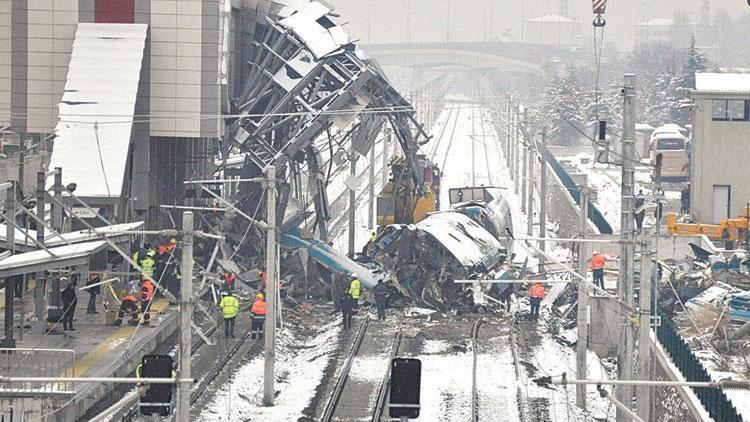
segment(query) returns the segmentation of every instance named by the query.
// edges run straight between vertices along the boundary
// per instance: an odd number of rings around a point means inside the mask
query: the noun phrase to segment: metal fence
[[[689,346],[678,333],[667,316],[660,311],[661,323],[657,329],[657,337],[687,381],[711,382],[710,376],[699,360],[692,352]],[[743,420],[735,408],[720,388],[693,388],[694,392],[710,415],[715,421],[730,422],[742,422]]]
[[[0,376],[7,377],[75,377],[75,350],[65,349],[4,348],[0,348]],[[31,397],[65,395],[75,394],[75,386],[72,382],[59,381],[46,383],[10,383],[0,386],[0,396],[9,397]]]
[[[549,164],[577,205],[580,205],[580,188],[573,180],[556,158],[549,151],[544,145],[538,144],[542,155],[546,157]],[[600,234],[613,234],[613,230],[611,226],[606,220],[603,215],[594,204],[589,201],[588,212],[588,218],[596,227]]]

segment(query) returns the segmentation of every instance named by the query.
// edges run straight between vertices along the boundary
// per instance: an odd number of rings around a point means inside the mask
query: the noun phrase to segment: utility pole
[[[5,211],[4,215],[6,226],[6,247],[12,256],[15,252],[15,210],[16,192],[15,181],[10,181],[2,184],[6,192]],[[10,282],[12,278],[6,279],[6,286],[4,290],[5,297],[4,334],[3,338],[0,342],[0,347],[5,348],[15,348],[16,342],[13,337],[14,313],[14,290]],[[19,340],[22,340],[22,336],[24,321],[24,316],[21,312],[21,331],[19,334]]]
[[[384,131],[385,136],[383,142],[383,160],[382,164],[383,168],[382,173],[382,187],[385,187],[388,182],[389,168],[388,170],[389,152],[389,146],[391,139],[391,131],[390,127],[386,127]]]
[[[523,114],[523,120],[522,125],[523,129],[522,136],[523,143],[522,148],[523,153],[521,177],[521,206],[522,212],[527,213],[527,186],[528,180],[527,174],[529,147],[528,139],[525,139],[529,129],[529,122],[528,109],[524,107]]]
[[[589,292],[588,283],[583,280],[578,280],[578,302],[577,329],[578,337],[576,350],[577,358],[577,363],[576,376],[580,379],[587,379],[587,363],[589,308]],[[588,212],[588,202],[589,194],[587,186],[581,186],[580,193],[579,235],[584,240],[587,234]],[[578,270],[580,274],[585,275],[587,268],[587,259],[588,253],[585,241],[578,244]],[[586,409],[586,393],[587,387],[583,385],[576,386],[576,405],[582,409]]]
[[[638,352],[638,372],[640,380],[651,380],[651,342],[650,337],[651,325],[651,298],[652,272],[651,270],[652,260],[650,248],[650,240],[646,232],[643,231],[641,242],[641,259],[639,305],[640,313],[638,331],[639,331]],[[636,386],[637,412],[640,417],[645,420],[651,420],[651,405],[650,392],[647,386]]]
[[[46,283],[42,281],[44,274],[43,272],[36,272],[36,284],[34,290],[34,315],[36,320],[35,327],[36,332],[42,333],[46,330],[45,313],[45,289]],[[45,209],[44,205],[45,199],[45,182],[46,180],[44,172],[37,172],[37,187],[36,192],[37,208],[36,212],[39,219],[44,219]],[[60,295],[60,282],[58,277],[54,277],[52,283],[52,290],[49,305],[60,307],[62,303],[59,301]],[[37,240],[40,244],[44,244],[44,226],[38,223],[37,228]],[[28,231],[28,223],[26,228]]]
[[[540,206],[539,218],[540,224],[539,236],[546,239],[547,199],[548,201],[547,170],[547,157],[548,151],[546,145],[546,129],[542,128],[540,132],[541,149],[540,154]],[[546,249],[546,242],[540,240],[539,245],[539,249],[544,252]],[[540,255],[540,271],[544,263],[544,257]]]
[[[368,194],[369,198],[368,205],[368,230],[372,231],[373,229],[375,200],[375,157],[375,143],[373,142],[370,149],[368,180]]]
[[[181,271],[182,275],[181,284],[180,311],[180,353],[177,413],[177,422],[189,422],[191,380],[191,350],[192,344],[191,333],[192,329],[191,324],[193,309],[192,297],[193,261],[193,240],[194,220],[192,211],[185,211],[183,215],[182,252]]]
[[[529,130],[529,146],[530,150],[528,156],[528,172],[527,176],[529,181],[528,198],[527,202],[528,206],[527,219],[527,236],[533,236],[534,199],[534,186],[535,182],[534,165],[536,154],[535,140],[533,139],[534,135]]]
[[[521,145],[519,133],[520,132],[521,114],[521,108],[519,104],[519,107],[515,110],[514,115],[514,125],[513,129],[514,149],[514,193],[517,195],[519,192],[519,180],[521,177],[519,173],[519,162]]]
[[[618,280],[618,295],[632,310],[634,299],[634,257],[633,230],[634,222],[633,218],[634,198],[634,168],[633,164],[635,131],[635,75],[627,73],[624,77],[623,103],[622,177],[621,198],[621,222],[620,235],[621,245]],[[629,320],[629,310],[621,306],[619,322],[623,327],[624,332],[619,336],[620,342],[617,349],[618,353],[618,379],[622,380],[633,379],[633,362],[635,333]],[[631,386],[622,386],[617,388],[616,395],[619,401],[631,407],[633,394]],[[617,415],[617,421],[625,420],[626,414],[618,408]]]
[[[513,100],[512,96],[508,96],[505,113],[506,114],[505,123],[506,133],[505,154],[507,165],[509,169],[510,176],[512,177],[512,171],[511,142],[510,138],[511,128],[511,116],[512,104]]]
[[[276,188],[275,183],[276,175],[275,166],[269,166],[267,170],[267,183],[266,187],[267,211],[266,272],[267,277],[266,288],[267,315],[264,327],[264,388],[263,405],[268,406],[274,406],[275,385],[274,374],[276,321],[276,304],[277,276],[276,272],[277,250],[276,203]]]
[[[348,187],[349,191],[348,227],[348,256],[353,258],[355,251],[355,229],[356,207],[356,185],[351,185],[354,187]],[[352,147],[350,150],[350,180],[354,181],[356,177],[356,153]]]

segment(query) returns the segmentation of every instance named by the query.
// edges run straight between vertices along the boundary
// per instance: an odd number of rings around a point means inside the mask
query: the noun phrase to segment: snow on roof
[[[675,26],[675,20],[671,18],[654,18],[647,21],[641,22],[636,24],[636,26]]]
[[[419,229],[423,230],[434,237],[465,267],[471,267],[486,263],[485,258],[499,254],[503,247],[498,240],[466,215],[455,212],[441,212],[432,214],[428,217],[415,225]]]
[[[732,73],[695,73],[696,83],[696,90],[699,91],[723,93],[750,93],[750,74]]]
[[[292,30],[304,43],[317,59],[319,59],[339,49],[344,45],[349,43],[349,37],[341,27],[337,25],[328,17],[332,9],[316,1],[311,2],[302,4],[295,12],[279,21],[281,25]]]
[[[132,128],[147,29],[146,24],[119,24],[79,23],[76,33],[64,92],[59,108],[59,121],[55,129],[55,140],[49,168],[63,167],[63,185],[72,182],[78,184],[76,194],[85,197],[117,197],[121,195]]]
[[[0,277],[6,277],[18,274],[22,274],[27,271],[36,269],[30,267],[40,264],[50,264],[58,268],[63,266],[72,265],[69,261],[79,258],[83,258],[100,251],[106,247],[106,241],[96,241],[94,242],[89,242],[50,248],[48,252],[44,250],[40,250],[13,255],[1,260],[0,261]],[[55,255],[50,255],[50,252]]]
[[[561,23],[565,22],[570,23],[578,23],[578,21],[568,17],[560,15],[550,14],[548,15],[544,15],[528,20],[528,22],[538,22],[557,23]]]

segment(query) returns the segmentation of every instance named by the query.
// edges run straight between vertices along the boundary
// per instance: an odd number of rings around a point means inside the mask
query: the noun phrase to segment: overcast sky
[[[447,13],[450,9],[450,41],[480,41],[490,36],[499,37],[507,33],[521,41],[523,16],[528,19],[544,14],[558,14],[565,0],[328,0],[341,15],[340,22],[348,22],[347,30],[353,38],[358,38],[365,43],[370,39],[376,43],[406,42],[408,38],[413,42],[444,41],[446,37]],[[605,36],[605,46],[631,50],[635,23],[658,17],[672,17],[676,9],[682,9],[692,20],[696,20],[702,0],[609,0],[605,17],[607,21]],[[569,15],[581,20],[584,39],[590,39],[592,14],[590,0],[568,0]],[[732,15],[750,11],[746,0],[711,0],[711,15],[715,14],[719,8],[724,8]],[[411,21],[411,32],[407,34],[407,20]]]

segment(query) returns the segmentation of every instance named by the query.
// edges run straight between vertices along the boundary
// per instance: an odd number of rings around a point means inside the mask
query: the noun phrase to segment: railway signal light
[[[139,405],[140,411],[142,415],[152,415],[157,414],[163,416],[168,416],[171,411],[171,404],[173,396],[173,384],[154,384],[149,386],[146,392],[141,398]],[[169,378],[173,377],[173,360],[171,356],[167,355],[144,355],[140,365],[140,370],[136,370],[138,378]]]
[[[389,413],[392,418],[418,418],[420,413],[421,364],[420,359],[406,358],[394,358],[391,362],[390,395],[389,396]]]

